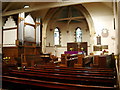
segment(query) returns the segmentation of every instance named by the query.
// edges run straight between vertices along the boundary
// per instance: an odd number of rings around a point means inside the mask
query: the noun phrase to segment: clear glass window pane
[[[82,30],[79,28],[77,28],[76,33],[76,42],[82,42]]]
[[[54,33],[54,45],[60,45],[60,33],[58,28],[55,28]]]

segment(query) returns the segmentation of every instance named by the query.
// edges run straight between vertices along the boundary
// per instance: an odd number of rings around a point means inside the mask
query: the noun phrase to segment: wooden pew
[[[95,73],[87,72],[80,72],[76,73],[78,72],[74,73],[71,73],[59,71],[54,71],[40,70],[36,70],[22,71],[13,70],[9,73],[14,72],[23,72],[30,73],[39,74],[43,73],[52,74],[57,74],[70,75],[84,76],[92,76],[101,77],[105,77],[114,78],[114,75],[112,74],[107,75],[107,74],[96,73],[95,75]]]
[[[38,73],[36,72],[41,73],[45,73],[49,74],[49,73],[62,74],[67,75],[65,74],[71,75],[75,75],[88,76],[93,76],[100,77],[98,76],[105,77],[114,77],[114,75],[112,74],[103,74],[99,73],[101,74],[97,73],[91,73],[87,72],[89,73],[83,72],[71,72],[73,73],[68,72],[56,71],[49,71],[37,70],[33,70],[34,73]]]
[[[19,71],[17,72],[10,72],[10,75],[15,76],[29,78],[40,79],[41,81],[41,79],[49,81],[58,82],[67,83],[65,82],[69,83],[67,82],[77,84],[84,84],[95,85],[99,85],[102,86],[100,85],[107,86],[114,86],[115,82],[114,78],[110,77],[102,77],[88,76],[69,75],[57,74],[52,74],[40,73],[34,74],[36,73],[31,73],[23,71],[24,72]]]
[[[24,78],[13,77],[7,76],[3,76],[3,84],[4,86],[6,82],[12,84],[12,88],[17,88],[16,85],[17,83],[19,88],[19,84],[21,89],[22,85],[25,87],[23,87],[24,89],[27,88],[27,90],[30,86],[30,89],[36,90],[42,88],[40,87],[52,89],[63,90],[63,89],[66,90],[116,90],[116,87],[112,87],[98,86],[83,85],[75,84],[64,83],[56,82],[52,82],[43,80],[39,80]],[[9,89],[9,86],[5,86],[8,87]]]
[[[55,82],[60,83],[64,83],[64,85],[68,84],[73,85],[73,84],[76,85],[87,85],[91,87],[91,86],[100,87],[100,88],[95,89],[96,90],[104,90],[103,86],[104,87],[108,87],[106,89],[110,90],[111,88],[111,90],[115,90],[117,88],[113,86],[116,85],[116,78],[113,76],[115,76],[114,69],[100,68],[99,69],[95,68],[75,68],[59,67],[48,67],[44,68],[46,67],[40,68],[33,67],[31,68],[25,69],[25,71],[21,71],[13,70],[10,72],[8,76],[13,77],[17,77],[19,79],[20,78],[30,79],[31,81],[31,79],[41,81],[45,81],[49,83],[49,82],[53,83]],[[85,90],[84,87],[79,87],[79,89]],[[32,83],[35,84],[32,86],[36,87],[36,82]],[[94,90],[94,89],[94,88],[90,88],[87,90]],[[78,90],[76,87],[72,90]],[[4,76],[3,81],[5,81],[5,77]],[[18,80],[15,82],[20,81]],[[66,86],[63,88],[65,89]],[[39,88],[41,87],[40,85]],[[43,88],[45,87],[44,85]],[[71,90],[73,89],[69,89]],[[109,86],[109,89],[108,88]]]
[[[91,75],[96,76],[102,76],[107,77],[108,76],[112,77],[116,74],[112,72],[108,72],[110,73],[106,72],[108,73],[104,72],[100,72],[96,71],[98,72],[93,71],[95,72],[89,71],[71,71],[67,70],[69,71],[65,70],[53,69],[49,70],[51,69],[47,70],[39,69],[26,69],[26,71],[40,72],[51,73],[65,74],[79,75],[88,75],[93,76]]]
[[[98,73],[84,72],[63,72],[65,71],[61,72],[63,71],[52,70],[54,71],[50,70],[52,71],[42,70],[27,70],[26,72],[30,73],[28,72],[37,74],[41,73],[52,74],[57,74],[70,75],[76,75],[85,76],[89,76],[102,77],[112,77],[113,79],[114,75],[112,74],[104,74]],[[16,70],[11,71],[14,72],[16,72]]]
[[[48,70],[57,69],[61,70],[74,71],[92,71],[96,72],[96,71],[108,73],[109,72],[114,72],[114,69],[104,68],[87,68],[83,67],[79,68],[74,68],[60,67],[55,67],[47,66],[49,67],[46,66],[42,67],[35,67],[37,68],[31,67],[27,69],[41,69]]]
[[[114,68],[115,66],[115,61],[114,54],[110,54],[112,55],[94,55],[93,66],[93,67],[102,68]]]
[[[76,55],[65,54],[61,54],[61,64],[58,66],[65,67],[82,67],[83,65],[82,61],[83,55],[79,55],[75,54]],[[76,63],[76,64],[75,65],[75,63]]]
[[[61,62],[60,66],[63,67],[67,67],[67,58],[68,54],[61,54]]]
[[[81,55],[78,55],[78,58],[77,63],[74,64],[74,68],[81,67],[83,66],[83,57],[85,56]]]
[[[112,76],[116,75],[115,71],[113,70],[109,70],[109,68],[107,72],[107,70],[102,70],[104,69],[100,70],[92,69],[94,70],[88,69],[84,68],[86,69],[82,68],[78,69],[78,68],[74,70],[75,69],[70,68],[66,69],[68,68],[63,69],[65,68],[61,68],[57,67],[59,68],[46,68],[48,69],[44,68],[46,69],[41,68],[43,69],[39,68],[32,68],[28,69],[30,68],[24,70],[28,71],[32,71],[45,72],[57,73],[60,72],[58,73],[68,74],[66,73],[70,74],[68,73],[73,74],[78,74],[76,75],[80,74],[84,74],[88,75],[86,74],[90,75],[99,76],[99,75],[104,76]]]
[[[114,68],[102,68],[88,67],[79,67],[75,68],[71,67],[64,67],[52,65],[37,65],[36,69],[37,68],[44,68],[42,69],[51,68],[49,69],[54,68],[59,69],[63,69],[76,70],[84,69],[85,70],[94,70],[101,71],[99,70],[104,71],[114,71]],[[34,67],[27,67],[30,68],[36,68]]]
[[[94,76],[99,77],[97,76],[106,77],[113,77],[116,75],[113,73],[103,73],[99,72],[101,73],[97,72],[93,72],[89,71],[91,72],[81,71],[62,71],[58,69],[52,70],[41,70],[43,69],[36,70],[32,70],[29,69],[25,70],[25,71],[37,73],[52,73],[59,74],[63,74],[67,75],[65,74],[70,75],[75,75],[88,76]],[[14,72],[15,71],[16,73],[16,70],[11,70]]]
[[[98,67],[99,63],[99,55],[95,55],[94,58],[93,68],[94,67]]]

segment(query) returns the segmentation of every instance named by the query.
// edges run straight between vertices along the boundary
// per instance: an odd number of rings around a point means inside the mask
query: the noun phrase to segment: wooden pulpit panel
[[[78,43],[73,43],[75,42],[71,43],[67,43],[67,51],[74,51],[78,51]],[[72,47],[72,50],[71,49]]]

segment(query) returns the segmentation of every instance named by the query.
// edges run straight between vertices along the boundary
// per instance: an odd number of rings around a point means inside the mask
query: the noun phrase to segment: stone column
[[[2,75],[2,2],[0,0],[0,75]],[[0,78],[0,90],[2,87],[2,78]]]
[[[117,6],[118,10],[118,28],[117,32],[118,32],[117,36],[118,46],[117,45],[119,58],[118,61],[119,59],[118,64],[118,69],[119,73],[118,76],[119,74],[118,79],[120,80],[120,1],[118,4],[118,8]],[[120,86],[120,81],[119,82],[119,88]]]
[[[2,2],[0,2],[0,55],[2,52]]]

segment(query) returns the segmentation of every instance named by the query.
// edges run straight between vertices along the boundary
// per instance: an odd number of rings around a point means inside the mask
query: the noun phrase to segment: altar
[[[65,51],[64,54],[78,54],[78,51]]]

